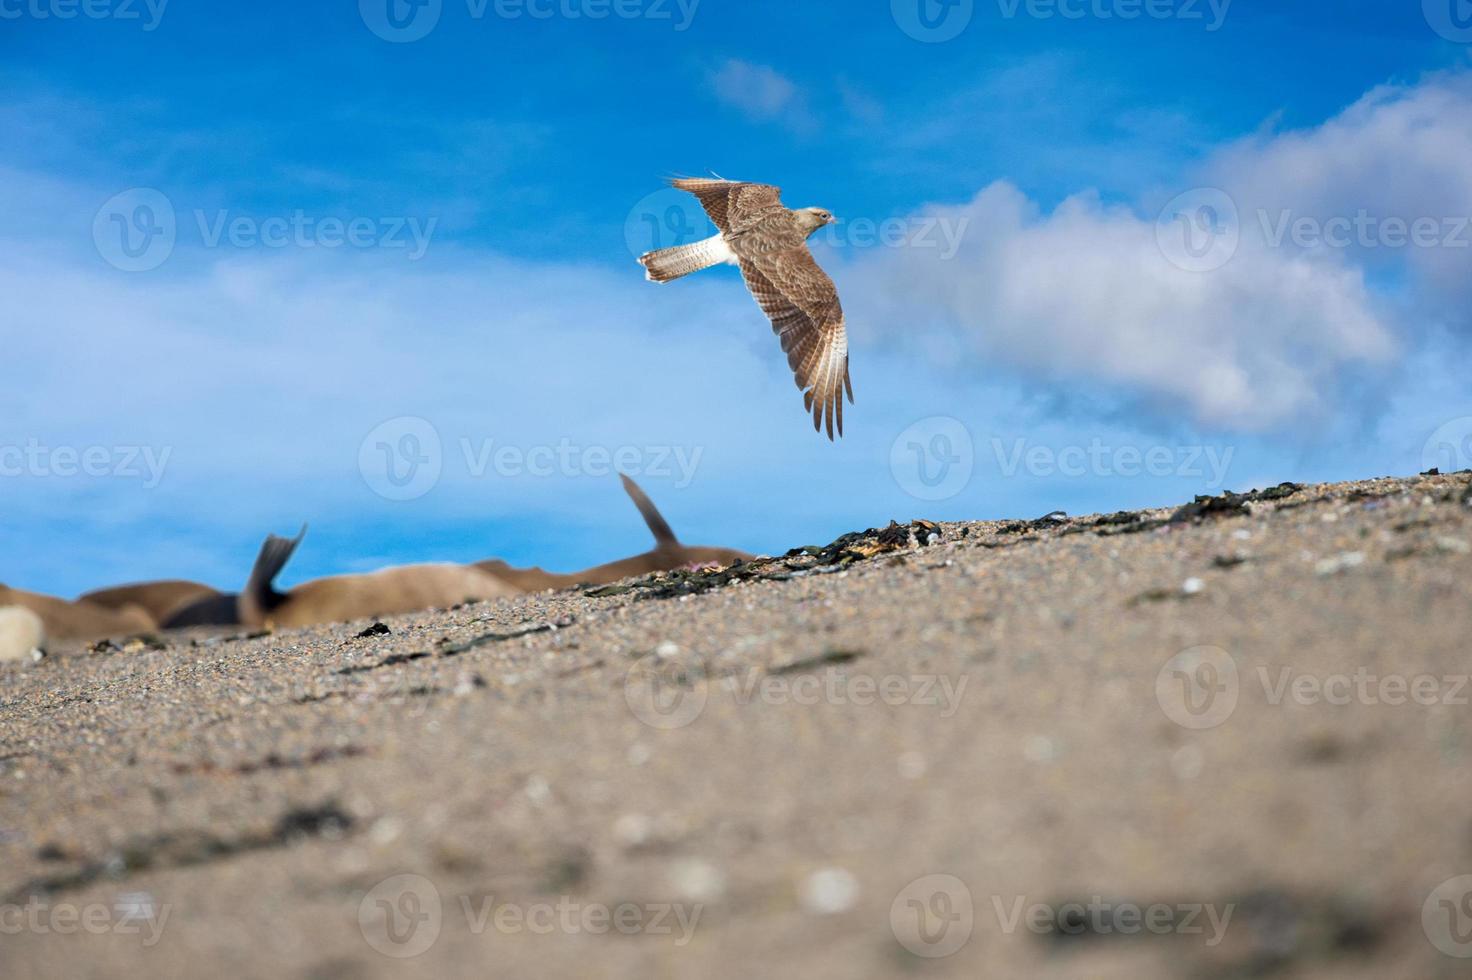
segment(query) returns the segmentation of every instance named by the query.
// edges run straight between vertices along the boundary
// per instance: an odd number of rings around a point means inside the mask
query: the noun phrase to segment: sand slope
[[[1278,491],[1138,515],[894,528],[719,576],[679,575],[584,593],[542,594],[393,619],[364,637],[366,622],[212,643],[177,636],[105,653],[61,649],[39,664],[0,665],[0,975],[27,976],[237,976],[976,977],[1433,977],[1466,976],[1472,944],[1472,872],[1472,512],[1465,474]],[[94,936],[65,909],[93,916]]]

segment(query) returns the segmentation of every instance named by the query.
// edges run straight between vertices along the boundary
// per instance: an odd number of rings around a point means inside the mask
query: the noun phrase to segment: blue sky
[[[393,0],[312,4],[0,0],[0,289],[1,582],[64,595],[123,580],[178,575],[236,587],[264,533],[313,525],[288,581],[399,562],[493,557],[567,570],[645,549],[648,536],[617,487],[615,460],[638,476],[686,541],[775,551],[899,517],[981,518],[1161,505],[1229,487],[1418,472],[1433,458],[1472,466],[1472,394],[1466,381],[1472,209],[1472,32],[1463,0],[1274,3],[1212,0],[880,0],[820,5],[738,0]],[[856,397],[840,444],[814,437],[773,337],[732,269],[659,288],[644,282],[633,253],[704,232],[703,220],[661,178],[705,171],[781,184],[789,205],[822,204],[843,220],[813,244],[845,296]]]

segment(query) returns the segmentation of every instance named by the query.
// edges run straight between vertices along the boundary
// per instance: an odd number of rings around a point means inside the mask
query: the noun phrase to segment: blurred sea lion
[[[306,528],[294,539],[268,536],[238,604],[240,625],[297,627],[392,615],[538,591],[608,583],[656,572],[701,565],[726,565],[753,557],[735,549],[683,545],[650,499],[632,479],[622,475],[623,485],[655,538],[655,548],[643,554],[569,574],[550,573],[540,568],[518,569],[496,559],[468,565],[428,564],[391,567],[374,573],[321,578],[281,594],[273,583],[301,542]]]
[[[239,612],[239,595],[234,593],[215,593],[203,596],[176,608],[160,621],[161,628],[168,629],[214,626],[235,626],[242,625]]]
[[[283,593],[276,591],[274,581],[302,540],[306,529],[293,540],[272,535],[265,541],[239,605],[241,623],[250,626],[298,627],[414,612],[431,608],[445,608],[462,603],[519,594],[521,590],[472,566],[445,564],[398,566],[367,574],[337,576],[315,580]]]
[[[30,610],[43,621],[48,638],[62,642],[87,642],[113,637],[129,636],[152,632],[157,628],[157,623],[144,609],[129,604],[115,609],[82,601],[75,602],[0,586],[0,606],[20,606]]]
[[[43,621],[30,609],[18,606],[0,607],[0,662],[17,661],[29,658],[34,651],[44,650],[46,640]]]
[[[180,580],[163,580],[101,589],[86,593],[79,597],[80,601],[116,610],[130,605],[143,609],[158,623],[163,624],[176,610],[193,603],[221,595],[215,588],[199,583]]]
[[[475,567],[505,580],[523,591],[570,588],[581,585],[601,585],[658,572],[692,566],[715,565],[726,566],[738,561],[750,560],[753,556],[734,549],[682,545],[657,508],[640,487],[629,477],[620,475],[624,488],[639,510],[655,539],[656,548],[640,555],[569,574],[549,573],[540,568],[517,569],[498,559],[476,563]]]

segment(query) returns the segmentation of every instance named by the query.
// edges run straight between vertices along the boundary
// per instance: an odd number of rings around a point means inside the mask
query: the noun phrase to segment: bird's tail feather
[[[722,236],[718,234],[712,237],[696,243],[652,251],[640,257],[639,261],[646,269],[646,278],[650,281],[663,283],[671,281],[701,270],[733,260],[732,252]]]

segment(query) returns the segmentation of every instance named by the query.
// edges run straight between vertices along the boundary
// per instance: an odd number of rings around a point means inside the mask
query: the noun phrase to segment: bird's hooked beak
[[[838,220],[837,216],[830,213],[827,218],[824,224],[835,224]]]

